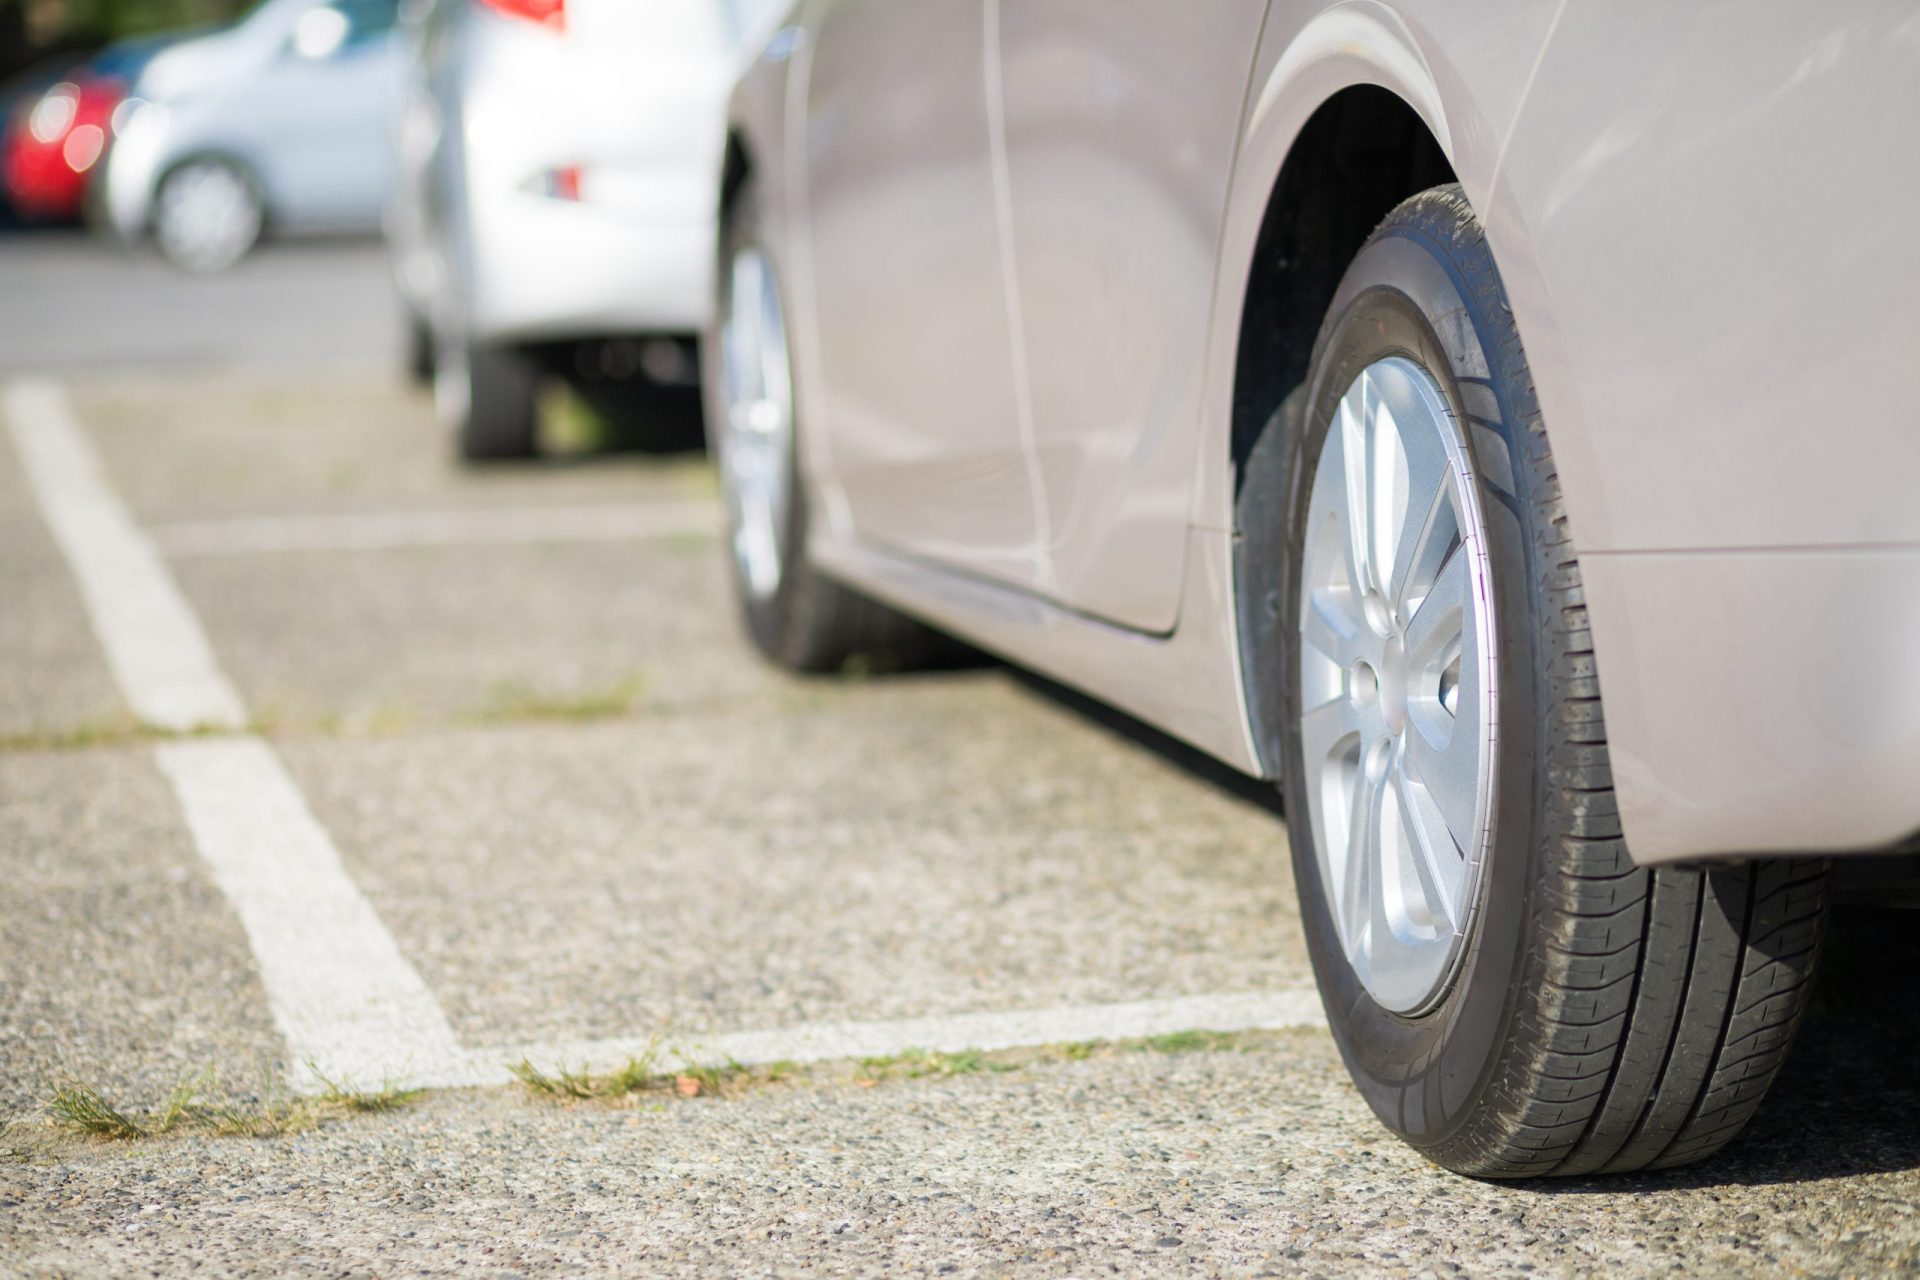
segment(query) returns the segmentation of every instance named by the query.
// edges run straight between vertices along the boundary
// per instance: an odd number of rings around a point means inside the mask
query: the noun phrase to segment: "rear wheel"
[[[461,458],[474,462],[526,459],[538,454],[537,402],[540,368],[533,354],[509,345],[443,339],[435,347],[433,387],[436,413],[454,437]]]
[[[1773,859],[1702,868],[1637,868],[1621,837],[1580,573],[1531,377],[1480,225],[1456,186],[1409,199],[1377,230],[1349,269],[1317,342],[1301,412],[1286,426],[1289,490],[1281,604],[1286,637],[1284,782],[1308,944],[1336,1040],[1358,1086],[1386,1125],[1440,1164],[1467,1174],[1508,1177],[1669,1167],[1711,1154],[1740,1131],[1775,1075],[1806,1004],[1826,906],[1824,863]]]
[[[404,316],[404,335],[403,368],[409,382],[417,386],[430,387],[434,381],[436,357],[433,332],[430,323],[416,311],[408,307]]]
[[[247,254],[260,239],[265,219],[264,202],[253,179],[238,163],[214,156],[187,161],[167,173],[155,191],[153,231],[156,244],[168,259],[181,268],[198,274],[227,270]]]
[[[922,626],[826,577],[812,563],[807,551],[814,510],[800,463],[798,418],[783,292],[774,256],[764,247],[758,206],[750,181],[731,204],[722,240],[717,359],[708,362],[709,437],[715,445],[726,502],[727,534],[736,592],[748,632],[758,648],[777,664],[803,673],[833,671],[857,660],[888,668],[923,664],[945,647],[942,640]]]

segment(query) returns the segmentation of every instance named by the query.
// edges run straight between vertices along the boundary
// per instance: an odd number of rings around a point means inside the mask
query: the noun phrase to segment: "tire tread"
[[[1774,1080],[1808,1004],[1827,907],[1826,861],[1780,858],[1698,867],[1638,867],[1622,837],[1580,565],[1538,402],[1481,226],[1458,185],[1415,195],[1386,220],[1448,246],[1495,332],[1483,334],[1490,359],[1522,374],[1513,407],[1525,440],[1514,461],[1530,472],[1517,487],[1533,532],[1535,616],[1545,620],[1535,693],[1547,749],[1537,774],[1536,829],[1548,834],[1532,887],[1537,924],[1525,978],[1540,998],[1516,1017],[1513,1050],[1488,1089],[1486,1113],[1428,1153],[1450,1167],[1482,1176],[1515,1177],[1669,1168],[1711,1155],[1741,1130]]]

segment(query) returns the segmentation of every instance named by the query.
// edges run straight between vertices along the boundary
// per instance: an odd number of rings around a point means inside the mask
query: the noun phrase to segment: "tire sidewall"
[[[1464,1132],[1500,1073],[1524,996],[1537,832],[1533,778],[1538,752],[1533,544],[1517,484],[1526,480],[1524,429],[1516,393],[1527,385],[1520,355],[1492,338],[1491,309],[1505,305],[1482,239],[1439,236],[1396,216],[1355,257],[1314,348],[1303,411],[1291,426],[1286,534],[1281,587],[1284,670],[1283,786],[1293,833],[1293,864],[1308,947],[1334,1037],[1359,1089],[1382,1122],[1415,1146],[1428,1150],[1473,1136]],[[1413,1019],[1390,1012],[1372,999],[1344,955],[1313,846],[1300,735],[1301,694],[1294,640],[1300,633],[1299,587],[1311,482],[1338,403],[1352,380],[1373,361],[1396,355],[1414,360],[1434,376],[1463,430],[1477,472],[1493,573],[1499,670],[1493,835],[1449,989],[1430,1011]]]

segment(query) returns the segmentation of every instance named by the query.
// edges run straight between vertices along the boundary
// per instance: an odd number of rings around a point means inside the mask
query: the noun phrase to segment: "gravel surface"
[[[42,1147],[0,1170],[0,1195],[15,1224],[3,1258],[17,1270],[226,1274],[395,1274],[1056,1275],[1355,1275],[1890,1274],[1920,1266],[1914,1143],[1836,1152],[1833,1140],[1860,1139],[1870,1116],[1795,1101],[1774,1109],[1741,1146],[1703,1170],[1601,1182],[1480,1184],[1436,1170],[1374,1128],[1323,1035],[1304,1032],[1243,1038],[1232,1050],[1188,1053],[1121,1052],[949,1078],[863,1083],[859,1070],[825,1070],[733,1098],[559,1105],[503,1091],[445,1094],[395,1117],[348,1122],[290,1140],[189,1140],[143,1147]],[[1802,1070],[1799,1084],[1833,1083]]]
[[[830,1018],[872,1019],[1302,987],[1309,982],[1287,870],[1284,832],[1270,812],[1229,796],[996,672],[821,687],[809,697],[741,702],[718,711],[358,742],[288,741],[282,751],[355,876],[472,1044],[512,1044],[530,1039],[755,1029]]]

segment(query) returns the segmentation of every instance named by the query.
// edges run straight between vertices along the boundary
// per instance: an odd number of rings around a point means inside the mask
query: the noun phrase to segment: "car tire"
[[[417,387],[431,387],[434,381],[436,361],[435,342],[430,322],[409,307],[404,314],[404,334],[403,369],[409,383]]]
[[[231,268],[253,249],[265,229],[265,203],[258,184],[242,164],[224,157],[206,156],[187,160],[167,172],[155,188],[152,221],[153,239],[163,255],[179,269],[198,274],[216,273]]]
[[[1298,410],[1283,421],[1286,510],[1280,565],[1284,793],[1306,938],[1334,1038],[1356,1084],[1383,1123],[1431,1160],[1463,1174],[1501,1178],[1615,1172],[1680,1165],[1716,1152],[1747,1123],[1779,1069],[1807,1003],[1826,916],[1826,863],[1817,860],[1755,859],[1701,866],[1637,867],[1622,838],[1578,558],[1532,378],[1482,227],[1457,185],[1417,194],[1393,211],[1352,262],[1321,329]],[[1443,630],[1457,625],[1456,656],[1436,677]],[[1437,496],[1423,509],[1421,476],[1437,475]],[[1337,655],[1372,645],[1381,665]]]
[[[825,673],[853,666],[892,670],[929,664],[953,646],[938,634],[828,577],[813,563],[808,551],[815,506],[800,460],[800,422],[785,321],[784,287],[763,227],[759,203],[750,178],[729,202],[721,236],[713,358],[702,360],[709,439],[714,448],[726,499],[726,535],[735,593],[746,629],[756,647],[775,664],[795,672]]]
[[[436,343],[433,385],[436,413],[453,436],[460,458],[476,463],[530,459],[538,455],[538,401],[540,365],[531,353],[510,345],[444,339]]]

